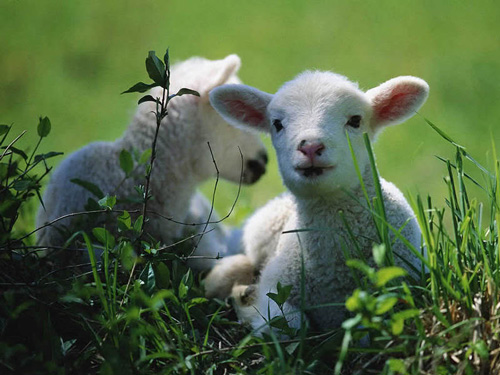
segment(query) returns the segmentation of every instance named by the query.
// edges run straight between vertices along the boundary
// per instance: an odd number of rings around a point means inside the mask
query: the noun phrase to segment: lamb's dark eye
[[[359,128],[362,117],[358,115],[353,115],[355,116],[351,116],[347,122],[346,125],[350,126],[354,128]]]
[[[283,128],[283,126],[281,120],[276,119],[272,122],[274,126],[275,127],[277,132],[281,131]]]

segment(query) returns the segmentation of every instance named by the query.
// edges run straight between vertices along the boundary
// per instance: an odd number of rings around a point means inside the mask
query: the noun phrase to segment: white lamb
[[[207,143],[209,141],[221,178],[236,182],[240,181],[242,166],[240,148],[244,158],[243,183],[248,184],[256,182],[265,171],[267,156],[264,145],[256,134],[235,128],[226,123],[209,104],[209,92],[214,88],[226,83],[241,83],[236,75],[241,63],[238,56],[230,55],[221,60],[213,61],[196,57],[174,65],[171,71],[171,93],[177,92],[183,86],[200,92],[200,97],[189,95],[175,98],[168,104],[169,115],[164,119],[160,129],[157,145],[157,154],[151,178],[150,192],[153,196],[148,205],[149,210],[181,222],[195,222],[202,223],[207,220],[210,204],[196,189],[199,184],[217,175]],[[97,142],[90,144],[69,156],[54,172],[43,198],[45,208],[40,207],[37,219],[37,227],[67,214],[83,211],[91,192],[69,181],[76,178],[88,181],[98,186],[104,194],[117,195],[120,199],[137,196],[134,187],[144,183],[144,168],[138,169],[132,178],[124,179],[125,175],[120,167],[119,158],[120,152],[124,149],[141,153],[151,147],[156,126],[154,113],[155,103],[147,102],[140,105],[129,127],[121,138],[113,142]],[[188,227],[173,222],[154,214],[149,214],[150,221],[145,225],[146,232],[166,244],[184,236]],[[66,239],[62,229],[68,227],[73,230],[90,228],[75,228],[75,220],[63,220],[40,231],[37,243],[44,246],[61,246]],[[205,234],[196,255],[213,256],[225,252],[225,230],[218,225],[215,231]],[[129,210],[140,209],[141,204],[122,204],[116,207]],[[151,91],[152,96],[161,96],[160,87]],[[212,262],[206,260],[202,267],[210,267]],[[93,226],[99,225],[100,221],[92,221]]]
[[[422,106],[428,95],[428,85],[421,79],[409,76],[394,78],[366,92],[343,76],[329,72],[306,71],[280,88],[276,94],[272,95],[244,85],[224,85],[211,92],[210,99],[214,107],[227,121],[240,128],[254,129],[270,133],[277,155],[281,176],[289,191],[272,200],[250,218],[243,229],[243,243],[245,254],[226,258],[209,273],[205,283],[207,296],[224,298],[233,293],[240,320],[251,324],[254,329],[265,329],[266,321],[282,314],[277,305],[266,296],[267,292],[276,292],[277,283],[293,286],[283,310],[291,327],[298,328],[300,323],[301,252],[304,260],[306,313],[311,325],[318,329],[327,329],[339,326],[345,317],[345,310],[341,306],[355,286],[342,249],[348,249],[353,257],[358,254],[339,213],[342,212],[365,257],[373,265],[372,246],[380,242],[356,173],[347,139],[348,133],[369,197],[375,197],[375,191],[368,154],[363,139],[363,133],[367,133],[372,141],[385,126],[400,123],[412,116]],[[421,242],[421,234],[413,212],[401,192],[392,184],[380,178],[380,182],[388,221],[394,228],[402,228],[402,234],[419,250]],[[414,269],[405,262],[420,268],[420,260],[398,239],[392,247],[395,254],[395,263],[409,270],[415,276]],[[298,229],[308,229],[308,231],[284,233]],[[254,281],[257,276],[256,284],[246,287]]]

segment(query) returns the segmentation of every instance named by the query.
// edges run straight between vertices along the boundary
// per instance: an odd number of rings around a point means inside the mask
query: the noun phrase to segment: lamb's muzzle
[[[243,176],[243,182],[247,184],[251,184],[259,180],[262,175],[266,172],[266,167],[268,160],[267,153],[259,153],[258,158],[256,159],[251,159],[246,162],[246,169]]]

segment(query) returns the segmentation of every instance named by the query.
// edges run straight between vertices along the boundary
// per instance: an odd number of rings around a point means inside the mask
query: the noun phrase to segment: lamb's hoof
[[[257,288],[255,284],[250,285],[238,285],[234,286],[232,292],[232,296],[236,303],[241,306],[249,306],[254,303],[256,298]]]
[[[215,298],[224,299],[231,296],[231,293],[234,285],[243,284],[247,285],[253,282],[254,274],[254,269],[253,265],[248,257],[242,254],[238,254],[221,259],[217,265],[212,269],[205,279],[205,294],[207,298]]]

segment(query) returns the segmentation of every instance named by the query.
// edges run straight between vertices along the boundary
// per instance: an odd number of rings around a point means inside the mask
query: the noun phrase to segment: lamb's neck
[[[360,184],[349,190],[339,190],[327,196],[295,197],[299,216],[299,221],[305,225],[314,225],[311,223],[320,223],[326,221],[340,211],[344,212],[347,216],[352,215],[357,215],[366,210],[366,199],[362,186]],[[375,195],[375,188],[371,172],[367,171],[364,175],[364,188],[371,200]]]
[[[186,139],[190,134],[180,134],[185,131],[177,115],[173,114],[163,120],[158,134],[156,146],[156,156],[151,174],[150,185],[150,191],[155,196],[153,206],[169,207],[169,211],[181,213],[187,210],[191,198],[197,187],[203,180],[194,170],[194,164],[192,160],[193,150],[185,146],[191,144]],[[152,148],[152,144],[156,133],[156,124],[154,114],[144,110],[139,110],[121,139],[116,140],[116,145],[118,149],[136,150],[140,153]],[[144,169],[137,174],[134,183],[139,184],[144,184]]]
[[[203,181],[202,177],[195,173],[194,168],[193,155],[196,151],[187,146],[193,143],[189,140],[191,136],[182,122],[189,121],[188,119],[183,119],[177,111],[173,111],[170,115],[163,119],[158,134],[156,145],[156,156],[154,165],[154,169],[161,170],[161,174],[180,184],[198,184]],[[122,138],[118,142],[121,147],[129,150],[136,149],[141,153],[148,149],[152,148],[153,141],[156,133],[156,120],[154,114],[143,109],[137,112],[132,122]]]

